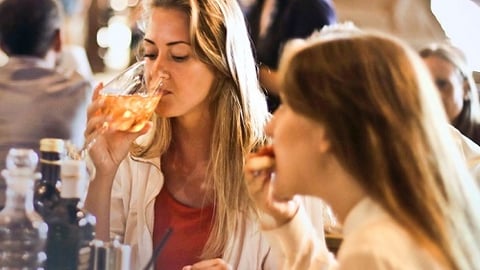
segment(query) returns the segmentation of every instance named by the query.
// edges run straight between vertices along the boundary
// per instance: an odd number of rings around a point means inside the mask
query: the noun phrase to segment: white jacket
[[[150,258],[153,248],[152,240],[154,220],[154,202],[164,183],[164,177],[160,169],[160,158],[145,160],[127,157],[120,166],[112,189],[111,214],[111,236],[119,235],[124,243],[131,246],[131,269],[143,269]],[[234,269],[256,270],[254,269],[277,269],[276,264],[281,260],[272,253],[270,247],[256,223],[252,220],[246,219],[242,227],[237,230],[231,239],[223,257]]]

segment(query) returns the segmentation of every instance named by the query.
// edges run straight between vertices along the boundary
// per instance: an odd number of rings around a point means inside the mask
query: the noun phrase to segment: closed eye
[[[145,44],[141,44],[137,47],[136,56],[137,60],[148,59],[152,60],[156,58],[158,54],[157,54],[156,50],[150,49],[146,49],[144,45]]]
[[[188,60],[189,56],[188,55],[184,56],[178,56],[172,55],[172,59],[177,62],[183,62],[187,60]]]
[[[152,60],[156,58],[157,56],[157,54],[152,54],[154,53],[150,54],[147,54],[147,53],[143,55],[143,58],[147,58]]]

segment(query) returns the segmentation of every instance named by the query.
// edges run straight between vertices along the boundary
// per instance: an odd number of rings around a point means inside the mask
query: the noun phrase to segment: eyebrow
[[[171,46],[179,44],[185,44],[190,46],[191,44],[189,42],[183,41],[172,41],[174,42],[170,42],[165,45],[170,46]],[[144,41],[150,44],[155,45],[156,45],[154,41],[147,38],[144,38]]]

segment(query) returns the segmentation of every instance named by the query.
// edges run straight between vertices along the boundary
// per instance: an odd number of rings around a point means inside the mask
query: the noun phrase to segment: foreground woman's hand
[[[270,217],[263,216],[261,221],[263,229],[274,229],[286,223],[293,218],[299,207],[297,202],[293,198],[290,200],[280,200],[275,198],[272,186],[272,178],[274,174],[274,168],[275,162],[273,150],[271,147],[264,147],[259,152],[248,155],[245,168],[245,179],[249,193],[259,210]]]
[[[84,134],[87,141],[95,140],[92,146],[89,150],[89,155],[96,168],[96,174],[110,175],[114,174],[120,163],[126,156],[130,148],[131,143],[139,136],[147,132],[151,125],[146,125],[143,129],[138,132],[126,132],[108,129],[108,123],[111,119],[106,115],[102,113],[103,109],[105,105],[102,98],[100,98],[99,91],[103,88],[103,84],[99,84],[95,89],[92,99],[92,101],[87,110],[87,126]]]
[[[121,162],[127,154],[131,144],[136,138],[150,129],[150,124],[140,131],[135,133],[117,131],[108,129],[108,120],[108,116],[102,113],[105,104],[99,95],[99,91],[104,86],[101,84],[95,88],[92,100],[87,112],[87,127],[84,134],[87,141],[95,140],[88,152],[90,160],[95,164],[95,175],[93,179],[89,184],[87,195],[85,201],[85,208],[97,217],[96,234],[96,238],[105,241],[110,241],[110,197],[115,174]]]
[[[206,260],[201,261],[192,265],[185,266],[182,270],[232,270],[231,266],[226,263],[223,259],[217,258],[216,259],[212,259]]]

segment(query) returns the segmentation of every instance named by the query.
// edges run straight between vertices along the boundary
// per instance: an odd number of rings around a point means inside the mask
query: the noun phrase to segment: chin
[[[163,118],[170,118],[179,116],[179,114],[174,112],[173,111],[166,108],[161,108],[157,107],[157,110],[156,108],[155,113],[158,117]]]

